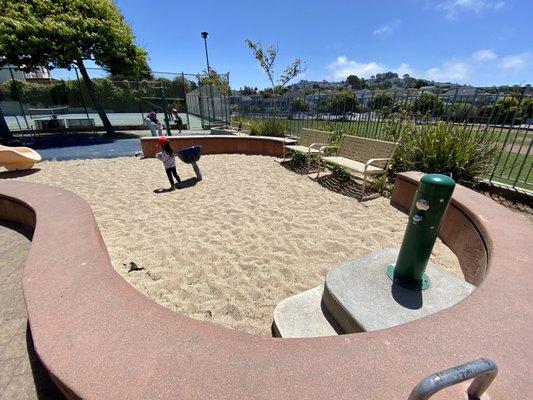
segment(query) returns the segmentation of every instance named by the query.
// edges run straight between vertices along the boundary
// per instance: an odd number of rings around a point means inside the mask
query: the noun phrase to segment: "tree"
[[[240,94],[247,96],[251,95],[255,95],[257,92],[257,88],[255,88],[249,87],[245,85],[240,91]]]
[[[140,69],[136,75],[127,75],[115,73],[109,75],[110,79],[115,81],[132,80],[152,80],[155,78],[151,69],[146,60],[145,60],[143,64]]]
[[[364,89],[366,86],[364,78],[360,78],[355,75],[349,75],[346,79],[346,83],[347,83],[355,90]]]
[[[373,97],[368,104],[368,106],[372,109],[377,110],[381,109],[385,107],[392,107],[394,100],[393,102],[393,97],[388,93],[378,93],[373,96]]]
[[[409,76],[409,74],[404,74],[403,77],[403,83],[406,88],[412,88],[416,86],[417,79],[414,78]]]
[[[349,112],[356,112],[360,110],[360,104],[357,100],[354,93],[348,90],[344,90],[333,96],[320,106],[320,111],[327,112],[344,115]]]
[[[119,74],[126,76],[139,76],[146,65],[146,52],[135,44],[134,36],[130,26],[126,23],[116,4],[111,0],[22,0],[12,1],[0,0],[0,4],[3,11],[0,15],[0,52],[4,57],[0,62],[4,64],[11,64],[26,71],[34,70],[39,67],[70,69],[73,64],[79,69],[90,96],[108,134],[113,134],[114,130],[100,103],[100,99],[84,64],[84,60],[92,60],[98,65],[109,71],[112,75]]]
[[[215,88],[220,92],[224,94],[230,93],[231,89],[227,79],[223,76],[219,74],[216,70],[210,67],[209,72],[203,69],[203,75],[198,75],[198,79],[201,86],[209,85]]]
[[[375,78],[376,82],[377,83],[378,83],[389,80],[394,78],[398,78],[398,75],[399,74],[388,71],[390,72],[380,73],[376,74]]]
[[[428,114],[438,115],[443,111],[444,105],[443,101],[438,98],[435,94],[431,93],[423,93],[415,99],[413,105],[414,111],[424,115],[430,115]]]
[[[309,104],[306,100],[299,98],[294,98],[291,105],[291,112],[305,112],[309,111]]]
[[[416,79],[415,85],[414,86],[418,89],[419,89],[424,86],[428,86],[430,82],[426,80],[420,79]]]
[[[266,50],[262,48],[261,43],[256,43],[249,39],[246,39],[246,44],[252,51],[256,59],[267,76],[272,88],[272,92],[274,96],[281,90],[284,88],[287,83],[305,71],[307,67],[300,59],[296,59],[288,66],[285,69],[281,76],[276,81],[274,67],[278,51],[278,47],[274,45],[270,45]],[[276,110],[274,106],[273,111],[275,117]]]

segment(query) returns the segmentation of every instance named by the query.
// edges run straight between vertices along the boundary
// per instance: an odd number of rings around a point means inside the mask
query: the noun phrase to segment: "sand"
[[[101,160],[52,161],[39,164],[41,171],[15,179],[55,185],[73,191],[88,201],[92,208],[109,252],[114,268],[137,289],[163,306],[194,318],[259,335],[269,335],[274,308],[281,300],[323,283],[326,273],[337,264],[385,247],[399,247],[408,217],[390,206],[388,199],[381,197],[362,204],[354,199],[328,190],[305,176],[287,170],[272,157],[236,155],[212,155],[202,157],[199,164],[204,177],[203,182],[180,190],[159,193],[153,192],[169,186],[162,164],[158,160],[129,157]],[[432,261],[462,277],[457,257],[439,241],[433,250]],[[178,171],[183,180],[195,175],[190,165],[179,164]],[[135,262],[142,270],[129,272],[129,262]]]

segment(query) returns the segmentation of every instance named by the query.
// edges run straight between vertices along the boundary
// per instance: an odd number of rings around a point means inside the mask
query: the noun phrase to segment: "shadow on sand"
[[[31,175],[35,173],[40,171],[40,168],[33,168],[29,170],[15,171],[4,171],[0,172],[0,179],[14,179]]]
[[[175,190],[181,190],[189,188],[194,186],[200,181],[195,177],[182,181],[180,185],[175,188],[159,188],[152,191],[156,194],[161,194],[171,192]]]

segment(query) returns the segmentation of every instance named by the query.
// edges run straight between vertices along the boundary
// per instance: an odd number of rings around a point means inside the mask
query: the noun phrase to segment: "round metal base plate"
[[[430,284],[428,276],[424,272],[423,276],[422,281],[418,282],[403,281],[397,278],[394,273],[395,265],[391,264],[387,266],[387,274],[390,279],[396,284],[405,288],[413,290],[424,290],[429,288]]]

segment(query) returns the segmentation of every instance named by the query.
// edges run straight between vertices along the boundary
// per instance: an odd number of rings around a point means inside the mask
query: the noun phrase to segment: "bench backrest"
[[[93,118],[88,118],[90,119],[84,118],[79,119],[75,118],[70,118],[66,120],[67,122],[67,126],[70,128],[75,128],[94,127],[95,123]]]
[[[391,157],[397,145],[397,143],[348,135],[343,135],[338,152],[338,156],[365,163],[369,160],[375,158],[387,158]],[[385,169],[387,162],[383,161],[384,162],[376,162],[375,165]]]
[[[327,144],[331,141],[332,132],[323,131],[319,130],[306,128],[301,128],[298,140],[298,144],[304,146],[309,146],[314,143],[322,143]]]

